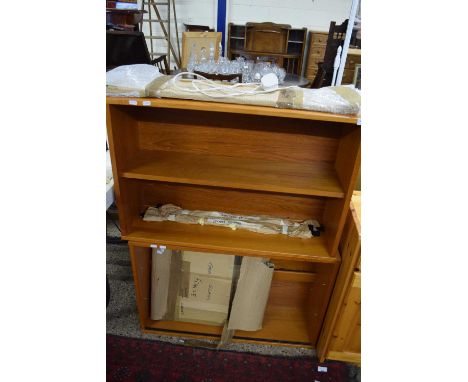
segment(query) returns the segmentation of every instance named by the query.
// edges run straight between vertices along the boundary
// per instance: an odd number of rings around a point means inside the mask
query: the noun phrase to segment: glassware
[[[196,58],[195,49],[195,44],[192,44],[189,60],[187,65],[187,69],[189,72],[193,72],[195,68],[197,62]]]
[[[242,83],[256,83],[260,82],[263,76],[270,73],[274,73],[278,78],[279,83],[282,84],[286,75],[286,71],[275,63],[267,60],[263,57],[258,57],[256,63],[252,60],[247,60],[243,57],[238,57],[233,60],[229,60],[225,57],[219,54],[218,60],[215,60],[214,44],[212,42],[209,50],[209,58],[207,58],[207,53],[206,48],[202,48],[200,52],[200,57],[197,62],[195,51],[195,47],[193,44],[187,69],[189,71],[198,71],[206,73],[227,75],[230,74],[242,74]]]

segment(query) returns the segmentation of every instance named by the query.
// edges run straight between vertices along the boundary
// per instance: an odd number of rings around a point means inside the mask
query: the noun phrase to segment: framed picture
[[[355,67],[354,77],[353,80],[353,84],[357,89],[361,89],[361,64],[356,64]]]

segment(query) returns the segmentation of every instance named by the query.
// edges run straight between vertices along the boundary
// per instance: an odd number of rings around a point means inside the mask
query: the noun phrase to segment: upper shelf
[[[271,161],[247,158],[185,153],[162,151],[147,152],[143,151],[139,159],[122,172],[121,176],[125,178],[147,180],[241,189],[312,196],[343,198],[344,192],[331,163],[314,161],[306,163],[297,163],[281,161]]]
[[[357,124],[359,118],[354,115],[344,115],[304,110],[275,108],[275,107],[260,106],[236,104],[216,102],[210,102],[190,100],[174,99],[145,98],[123,97],[106,97],[106,103],[110,105],[128,105],[144,107],[179,109],[195,110],[215,112],[220,112],[241,114],[269,116],[301,119],[323,121],[337,122],[353,124]]]

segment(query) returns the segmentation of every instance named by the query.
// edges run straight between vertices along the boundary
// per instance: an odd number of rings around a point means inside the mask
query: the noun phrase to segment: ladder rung
[[[155,52],[151,53],[150,51],[150,54],[151,56],[158,55],[167,55],[167,51],[165,52]]]
[[[145,38],[150,39],[162,39],[166,40],[167,38],[164,36],[145,36]]]
[[[168,20],[151,19],[144,19],[141,21],[146,22],[167,22]]]
[[[169,5],[169,3],[157,3],[143,2],[144,5],[152,5],[150,4],[159,5]]]

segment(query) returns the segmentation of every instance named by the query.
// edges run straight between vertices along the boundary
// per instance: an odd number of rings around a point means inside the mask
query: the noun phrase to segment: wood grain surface
[[[124,179],[124,183],[135,183],[139,189],[138,193],[140,202],[139,212],[143,213],[148,206],[171,203],[190,210],[221,211],[234,214],[255,215],[266,215],[284,218],[303,220],[312,219],[322,221],[322,217],[326,198],[264,192],[192,185],[182,184]]]
[[[184,249],[201,250],[209,252],[265,257],[274,259],[332,263],[339,261],[339,257],[330,257],[326,247],[326,240],[322,236],[309,239],[290,238],[285,235],[269,235],[256,233],[243,230],[233,230],[223,227],[182,224],[174,222],[147,222],[139,221],[134,224],[135,230],[121,238],[126,240],[147,245],[154,244],[166,245],[176,249]]]
[[[131,179],[150,180],[186,184],[264,191],[292,194],[341,198],[345,195],[335,171],[333,165],[325,162],[292,163],[277,161],[255,160],[247,158],[231,158],[223,156],[193,154],[158,151],[153,151],[142,155],[128,168],[121,173],[122,177]]]
[[[189,110],[198,110],[216,112],[222,112],[281,117],[288,118],[293,118],[335,122],[356,124],[359,117],[352,115],[344,115],[304,110],[284,109],[271,107],[247,105],[211,102],[189,100],[173,99],[144,98],[122,97],[106,97],[106,103],[112,105],[129,105],[133,104],[142,106],[145,101],[145,107],[154,107]]]

